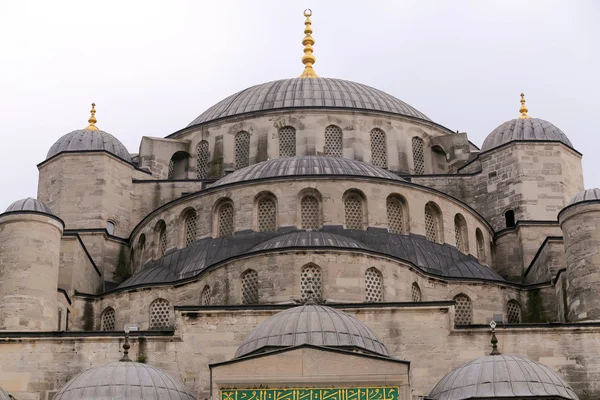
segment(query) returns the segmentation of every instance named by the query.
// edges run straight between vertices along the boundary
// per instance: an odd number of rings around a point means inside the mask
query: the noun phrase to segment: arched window
[[[197,179],[204,179],[208,177],[210,157],[209,150],[209,143],[205,140],[201,140],[198,144],[196,148],[196,171]]]
[[[372,164],[379,167],[383,168],[387,168],[387,149],[386,136],[385,132],[378,128],[374,128],[370,133],[371,149],[371,154]]]
[[[468,242],[468,232],[465,218],[460,214],[456,214],[454,220],[455,236],[456,248],[460,251],[464,253],[468,253],[469,249]]]
[[[383,278],[381,273],[376,267],[370,267],[365,272],[365,302],[383,302]]]
[[[185,247],[189,246],[192,243],[196,240],[197,226],[197,215],[195,210],[189,210],[186,214],[184,220],[184,233]]]
[[[388,232],[395,234],[404,234],[407,232],[405,220],[404,209],[404,202],[399,196],[389,195],[386,201],[388,228]]]
[[[461,293],[454,297],[455,305],[455,325],[469,325],[472,323],[473,309],[472,305],[471,300],[467,295]]]
[[[172,323],[171,320],[171,308],[170,304],[166,299],[159,298],[151,303],[150,308],[150,330],[162,330],[171,328]]]
[[[514,227],[515,223],[515,214],[513,210],[507,210],[505,213],[505,220],[506,228]]]
[[[106,225],[106,229],[108,234],[110,235],[114,235],[115,225],[116,224],[112,221],[108,221]]]
[[[146,239],[145,234],[141,234],[139,240],[138,239],[137,262],[138,266],[137,268],[138,270],[143,267],[144,263],[145,255],[145,251]]]
[[[520,304],[516,301],[514,300],[510,300],[507,304],[507,322],[510,324],[517,324],[521,323],[521,308]]]
[[[421,175],[425,173],[424,148],[424,143],[422,139],[418,137],[412,137],[412,149],[413,157],[414,173],[417,175]]]
[[[252,269],[248,269],[242,273],[241,278],[242,302],[244,304],[257,304],[259,299],[258,286],[258,273]]]
[[[168,240],[166,230],[166,225],[164,221],[160,220],[157,224],[155,229],[157,233],[158,245],[158,257],[162,257],[165,253],[167,249],[168,245]]]
[[[301,228],[307,230],[313,230],[321,228],[321,216],[319,200],[315,196],[311,195],[306,195],[302,197],[300,206],[301,220]]]
[[[363,203],[363,199],[361,195],[357,193],[353,192],[348,192],[344,197],[345,225],[346,229],[351,229],[360,230],[364,229],[364,219],[365,219]]]
[[[342,157],[343,141],[343,134],[341,128],[335,125],[328,125],[325,130],[325,139],[324,154],[327,156],[338,157]]]
[[[245,131],[241,131],[236,134],[235,139],[235,169],[238,169],[246,167],[249,165],[249,158],[250,138],[250,134]]]
[[[287,157],[291,157],[296,156],[296,129],[290,126],[284,126],[279,131],[279,158]]]
[[[234,231],[234,218],[233,207],[232,203],[228,202],[223,202],[217,209],[217,226],[218,224],[217,233],[218,237],[224,237],[232,235]]]
[[[433,203],[429,202],[425,207],[425,226],[426,238],[431,241],[436,242],[442,242],[441,233],[441,213],[438,206]]]
[[[189,159],[189,154],[184,151],[179,151],[174,153],[170,160],[168,167],[168,179],[185,179],[186,177]]]
[[[257,202],[257,227],[259,232],[272,232],[277,230],[277,207],[276,200],[273,196],[269,195],[262,195]]]
[[[109,307],[105,308],[101,315],[101,331],[114,331],[115,329],[115,311],[112,307]]]
[[[301,273],[301,297],[302,301],[307,301],[310,299],[317,301],[322,301],[322,273],[321,268],[314,264],[310,264],[303,267]]]
[[[480,229],[478,227],[476,230],[477,253],[477,257],[480,262],[483,263],[487,262],[485,246],[484,238],[482,233]]]
[[[169,162],[168,166],[168,170],[167,179],[172,179],[174,178],[175,168],[175,162],[172,158]]]
[[[421,291],[419,285],[416,283],[418,282],[413,282],[412,286],[411,287],[411,297],[413,302],[420,302],[421,300]]]
[[[201,297],[200,302],[201,300],[201,305],[211,305],[212,303],[212,299],[210,286],[206,285],[203,289],[201,293]]]

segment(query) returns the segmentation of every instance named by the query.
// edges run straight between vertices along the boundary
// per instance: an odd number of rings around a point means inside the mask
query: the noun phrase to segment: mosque
[[[514,117],[491,131],[480,148],[463,133],[450,130],[389,93],[355,82],[316,75],[310,9],[305,14],[303,72],[299,77],[257,84],[219,101],[180,130],[161,138],[142,136],[138,153],[132,153],[114,136],[102,130],[93,103],[88,126],[60,137],[39,164],[38,197],[16,200],[0,218],[0,400],[120,399],[307,400],[434,400],[498,399],[597,400],[600,394],[600,189],[584,190],[581,156],[564,132],[546,120],[530,116],[523,93]]]

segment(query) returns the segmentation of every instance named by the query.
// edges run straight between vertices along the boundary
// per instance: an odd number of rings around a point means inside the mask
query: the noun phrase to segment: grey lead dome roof
[[[453,400],[509,398],[521,399],[546,397],[556,399],[578,400],[577,396],[565,381],[557,374],[546,366],[523,357],[507,355],[491,355],[476,359],[455,369],[442,378],[426,399],[431,400]]]
[[[53,144],[47,154],[46,160],[62,152],[71,152],[97,150],[104,150],[128,162],[131,162],[131,156],[126,148],[117,138],[106,132],[99,130],[89,130],[81,129],[69,133],[63,136]]]
[[[90,369],[78,375],[65,384],[53,398],[53,400],[77,400],[81,399],[96,400],[126,399],[131,400],[161,400],[165,399],[176,400],[196,400],[190,391],[178,380],[166,373],[149,365],[135,362],[114,362]]]
[[[428,117],[408,104],[380,90],[358,83],[339,79],[325,78],[304,79],[300,78],[292,78],[268,82],[250,87],[232,95],[222,100],[204,112],[190,123],[188,127],[223,118],[253,112],[292,108],[336,108],[370,110],[380,111],[412,117],[430,121]]]
[[[492,131],[485,140],[481,148],[482,152],[495,148],[509,142],[519,140],[557,141],[559,141],[570,147],[574,147],[567,136],[556,126],[549,122],[538,118],[516,118],[505,122]]]
[[[388,356],[388,350],[382,342],[370,328],[355,317],[344,312],[329,307],[317,305],[303,305],[280,312],[260,323],[247,337],[237,350],[235,357],[241,357],[262,350],[290,347],[306,344],[325,347],[354,348],[384,356]]]
[[[251,165],[236,171],[222,178],[214,183],[213,187],[239,182],[288,176],[309,176],[322,175],[355,176],[379,178],[389,179],[399,181],[405,181],[394,173],[364,162],[343,158],[324,156],[294,156],[296,157],[280,158],[271,160]]]
[[[29,197],[27,198],[18,200],[14,202],[7,208],[5,212],[31,211],[41,212],[48,214],[52,214],[52,212],[48,206],[39,200]]]
[[[592,188],[594,189],[587,189],[578,193],[569,201],[568,205],[571,205],[577,203],[588,201],[600,200],[600,189],[596,188]]]
[[[1,387],[0,390],[0,400],[12,400],[12,399]]]

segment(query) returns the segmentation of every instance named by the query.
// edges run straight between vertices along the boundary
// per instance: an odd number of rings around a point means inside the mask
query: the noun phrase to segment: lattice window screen
[[[209,146],[207,141],[203,140],[197,146],[196,153],[197,151],[196,167],[197,179],[204,179],[208,177],[210,159],[209,150]]]
[[[201,305],[211,305],[212,303],[212,299],[210,285],[209,287],[208,285],[204,287],[202,292],[201,295]]]
[[[402,204],[398,198],[389,197],[386,202],[387,209],[388,227],[388,232],[395,234],[404,234],[404,220]]]
[[[159,257],[162,257],[165,253],[167,249],[168,245],[168,240],[166,232],[166,226],[164,225],[160,228],[159,235]]]
[[[168,166],[168,179],[173,179],[174,175],[175,160],[171,159]]]
[[[235,139],[235,169],[238,169],[246,167],[249,165],[249,158],[250,138],[250,134],[245,131],[241,131],[236,134]]]
[[[322,271],[318,266],[314,265],[310,265],[304,267],[301,272],[301,297],[302,301],[306,301],[312,299],[319,302],[322,298]]]
[[[431,241],[436,242],[438,241],[438,229],[437,212],[430,206],[426,206],[425,211],[425,222],[426,238]]]
[[[258,274],[255,270],[249,269],[243,273],[241,277],[242,295],[242,304],[257,304],[259,299],[258,286]]]
[[[279,129],[279,157],[291,157],[296,156],[296,132],[295,128],[288,126]]]
[[[510,324],[516,324],[521,323],[521,307],[516,301],[512,300],[507,303],[507,322]]]
[[[321,228],[320,221],[319,203],[316,197],[308,195],[302,198],[301,203],[300,209],[301,215],[301,225],[302,229],[310,230],[317,229]]]
[[[276,231],[276,203],[274,199],[270,197],[266,197],[259,200],[257,205],[258,223],[258,232],[265,232]]]
[[[232,235],[234,230],[233,213],[233,206],[229,203],[225,203],[219,207],[218,216],[218,236],[223,237]]]
[[[325,133],[325,146],[324,151],[325,155],[329,156],[338,157],[342,157],[343,147],[343,136],[342,131],[339,127],[334,125],[326,126]]]
[[[454,299],[456,303],[455,310],[455,325],[468,325],[472,323],[473,308],[471,301],[469,297],[463,294],[460,294],[456,296],[455,295]]]
[[[415,282],[413,282],[411,289],[411,297],[413,302],[420,302],[421,300],[421,291],[419,285]]]
[[[372,164],[379,167],[383,168],[387,168],[387,153],[386,134],[381,130],[376,128],[371,131],[370,135],[371,147],[371,152]]]
[[[114,331],[115,329],[115,310],[111,307],[107,307],[102,314],[101,321],[101,331]]]
[[[138,242],[138,250],[137,254],[138,262],[138,269],[142,267],[143,267],[144,263],[145,253],[145,247],[146,243],[145,236],[146,235],[142,234]]]
[[[185,246],[188,246],[196,240],[197,226],[197,215],[195,211],[189,211],[185,219]]]
[[[463,236],[463,224],[461,221],[459,217],[455,217],[455,222],[454,220],[455,228],[455,240],[457,249],[462,252],[465,252],[465,248]]]
[[[151,303],[150,310],[150,330],[157,330],[170,328],[171,318],[171,309],[170,305],[168,301],[164,299],[158,299]]]
[[[383,302],[383,278],[381,272],[372,266],[365,271],[365,300],[368,302]]]
[[[412,147],[413,157],[414,171],[416,175],[421,175],[425,173],[424,150],[424,143],[422,139],[417,137],[412,137]]]
[[[358,230],[363,229],[363,213],[362,202],[361,198],[357,195],[348,195],[344,200],[345,217],[346,229],[356,229]]]
[[[480,262],[486,262],[486,255],[484,241],[483,236],[478,227],[476,231],[477,257]]]

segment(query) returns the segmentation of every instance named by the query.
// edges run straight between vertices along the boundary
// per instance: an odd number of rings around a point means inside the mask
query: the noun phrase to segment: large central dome
[[[227,117],[254,112],[283,109],[318,108],[332,108],[362,110],[371,110],[401,115],[431,121],[428,117],[408,104],[380,90],[358,83],[339,79],[325,78],[315,78],[309,79],[293,78],[268,82],[247,88],[222,100],[207,110],[191,122],[188,127]]]

